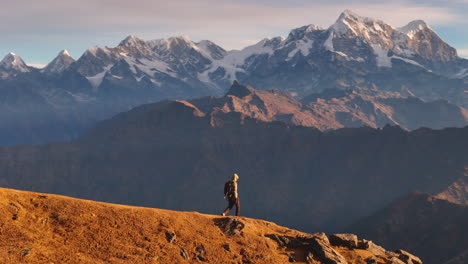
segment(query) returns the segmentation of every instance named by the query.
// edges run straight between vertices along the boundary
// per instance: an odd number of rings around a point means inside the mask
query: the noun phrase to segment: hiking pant
[[[236,208],[236,216],[239,216],[240,210],[240,199],[238,198],[229,198],[228,201],[229,203],[227,208],[225,209],[223,213],[226,214],[232,209],[235,204]]]

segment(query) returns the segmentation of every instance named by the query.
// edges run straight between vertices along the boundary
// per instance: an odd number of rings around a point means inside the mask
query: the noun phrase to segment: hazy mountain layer
[[[467,223],[468,221],[468,206],[456,204],[421,193],[411,193],[399,199],[386,208],[359,222],[350,229],[362,236],[364,236],[390,248],[397,247],[403,247],[420,256],[425,263],[434,264],[461,264],[466,263],[468,255],[468,238],[466,235],[468,231]]]

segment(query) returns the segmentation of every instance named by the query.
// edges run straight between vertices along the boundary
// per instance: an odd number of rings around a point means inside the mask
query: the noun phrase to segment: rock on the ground
[[[420,258],[415,256],[408,252],[400,249],[396,251],[394,251],[398,254],[399,254],[398,258],[407,264],[422,264],[422,262]]]
[[[363,239],[358,241],[358,247],[359,249],[363,249],[368,251],[375,255],[380,256],[388,255],[389,252],[380,246],[375,244],[373,241]]]
[[[333,234],[329,236],[330,243],[335,246],[343,246],[351,249],[356,248],[357,248],[358,244],[358,238],[356,235],[352,234]]]
[[[317,237],[313,237],[310,241],[310,249],[312,252],[314,256],[318,256],[325,264],[348,264],[345,258],[331,247],[332,246],[328,243],[328,240],[324,240]]]
[[[245,225],[244,223],[236,218],[230,217],[226,218],[219,218],[214,220],[216,225],[227,235],[232,236],[240,234],[243,229],[244,229]]]

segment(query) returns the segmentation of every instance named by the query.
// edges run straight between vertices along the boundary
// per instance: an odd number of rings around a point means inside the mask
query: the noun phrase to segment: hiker
[[[236,206],[236,216],[239,216],[240,210],[240,201],[238,195],[237,180],[238,182],[239,177],[235,172],[232,176],[232,179],[225,183],[224,190],[225,200],[227,197],[229,203],[227,208],[223,211],[222,216],[226,216],[227,213],[231,210],[234,205]]]

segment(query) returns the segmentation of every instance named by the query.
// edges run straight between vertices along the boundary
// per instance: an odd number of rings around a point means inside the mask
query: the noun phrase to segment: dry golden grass
[[[246,225],[242,234],[230,237],[226,235],[214,224],[214,220],[221,216],[205,215],[194,212],[183,212],[109,204],[54,195],[20,191],[0,188],[0,263],[94,263],[196,263],[197,248],[205,248],[207,263],[288,263],[287,253],[293,252],[280,247],[272,240],[263,235],[272,234],[295,236],[303,233],[260,220],[238,217]],[[348,260],[361,260],[370,253],[365,251],[338,249]],[[166,232],[175,233],[177,238],[170,244],[166,237]],[[305,262],[304,252],[297,250],[297,260]],[[186,260],[181,254],[181,248],[185,249],[190,259]],[[224,248],[225,244],[229,244],[229,251]]]

